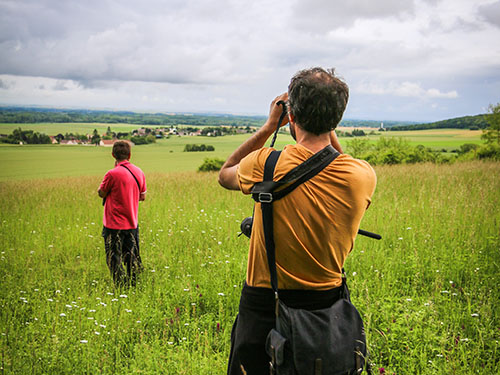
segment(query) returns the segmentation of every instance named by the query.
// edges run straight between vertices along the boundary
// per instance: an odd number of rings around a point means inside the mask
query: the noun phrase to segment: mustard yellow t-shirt
[[[376,175],[371,166],[365,161],[355,159],[346,154],[341,154],[318,174],[298,187],[283,198],[273,203],[274,231],[279,289],[306,289],[327,290],[341,285],[341,271],[346,257],[353,247],[355,238],[365,211],[369,206],[376,184]],[[260,204],[256,204],[254,215],[253,231],[251,236],[246,281],[249,286],[270,288],[269,270],[267,262]],[[262,148],[250,154],[241,160],[238,170],[239,185],[243,193],[249,194],[254,184],[263,180],[263,172],[266,159],[273,149],[269,148]],[[286,146],[279,157],[274,174],[274,180],[279,180],[289,171],[315,154],[300,144]]]

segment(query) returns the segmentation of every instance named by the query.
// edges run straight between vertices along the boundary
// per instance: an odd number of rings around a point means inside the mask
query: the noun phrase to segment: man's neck
[[[303,130],[300,127],[296,126],[296,142],[306,148],[315,153],[321,150],[325,147],[331,144],[330,132],[317,135],[313,134]]]

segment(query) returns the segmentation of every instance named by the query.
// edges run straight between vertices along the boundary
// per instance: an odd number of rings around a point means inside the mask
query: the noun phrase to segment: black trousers
[[[106,258],[106,262],[114,281],[115,285],[119,287],[135,285],[137,276],[141,272],[143,268],[139,250],[139,228],[127,230],[116,230],[103,227],[102,235],[104,239]],[[125,264],[125,270],[123,266]]]
[[[264,375],[269,374],[269,363],[271,359],[265,351],[265,344],[267,336],[270,330],[275,327],[275,298],[273,289],[252,287],[245,284],[241,294],[238,314],[231,332],[231,348],[228,367],[228,375]],[[327,291],[303,290],[279,290],[279,297],[288,307],[312,310],[327,308],[340,298],[341,286]]]

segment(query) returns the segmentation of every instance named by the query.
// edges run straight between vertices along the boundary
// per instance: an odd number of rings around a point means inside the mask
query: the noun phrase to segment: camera
[[[251,216],[243,219],[240,225],[240,229],[241,231],[240,235],[243,234],[247,237],[250,238],[251,236],[253,221],[253,217]]]

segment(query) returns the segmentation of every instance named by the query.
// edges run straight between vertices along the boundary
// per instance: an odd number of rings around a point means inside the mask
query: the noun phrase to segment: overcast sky
[[[384,120],[431,121],[486,112],[488,105],[500,102],[500,0],[297,0],[293,1],[187,0],[0,0],[0,105],[38,105],[62,107],[172,112],[216,112],[266,115],[271,99],[286,90],[291,76],[298,70],[313,66],[334,67],[350,86],[350,101],[344,118]]]

